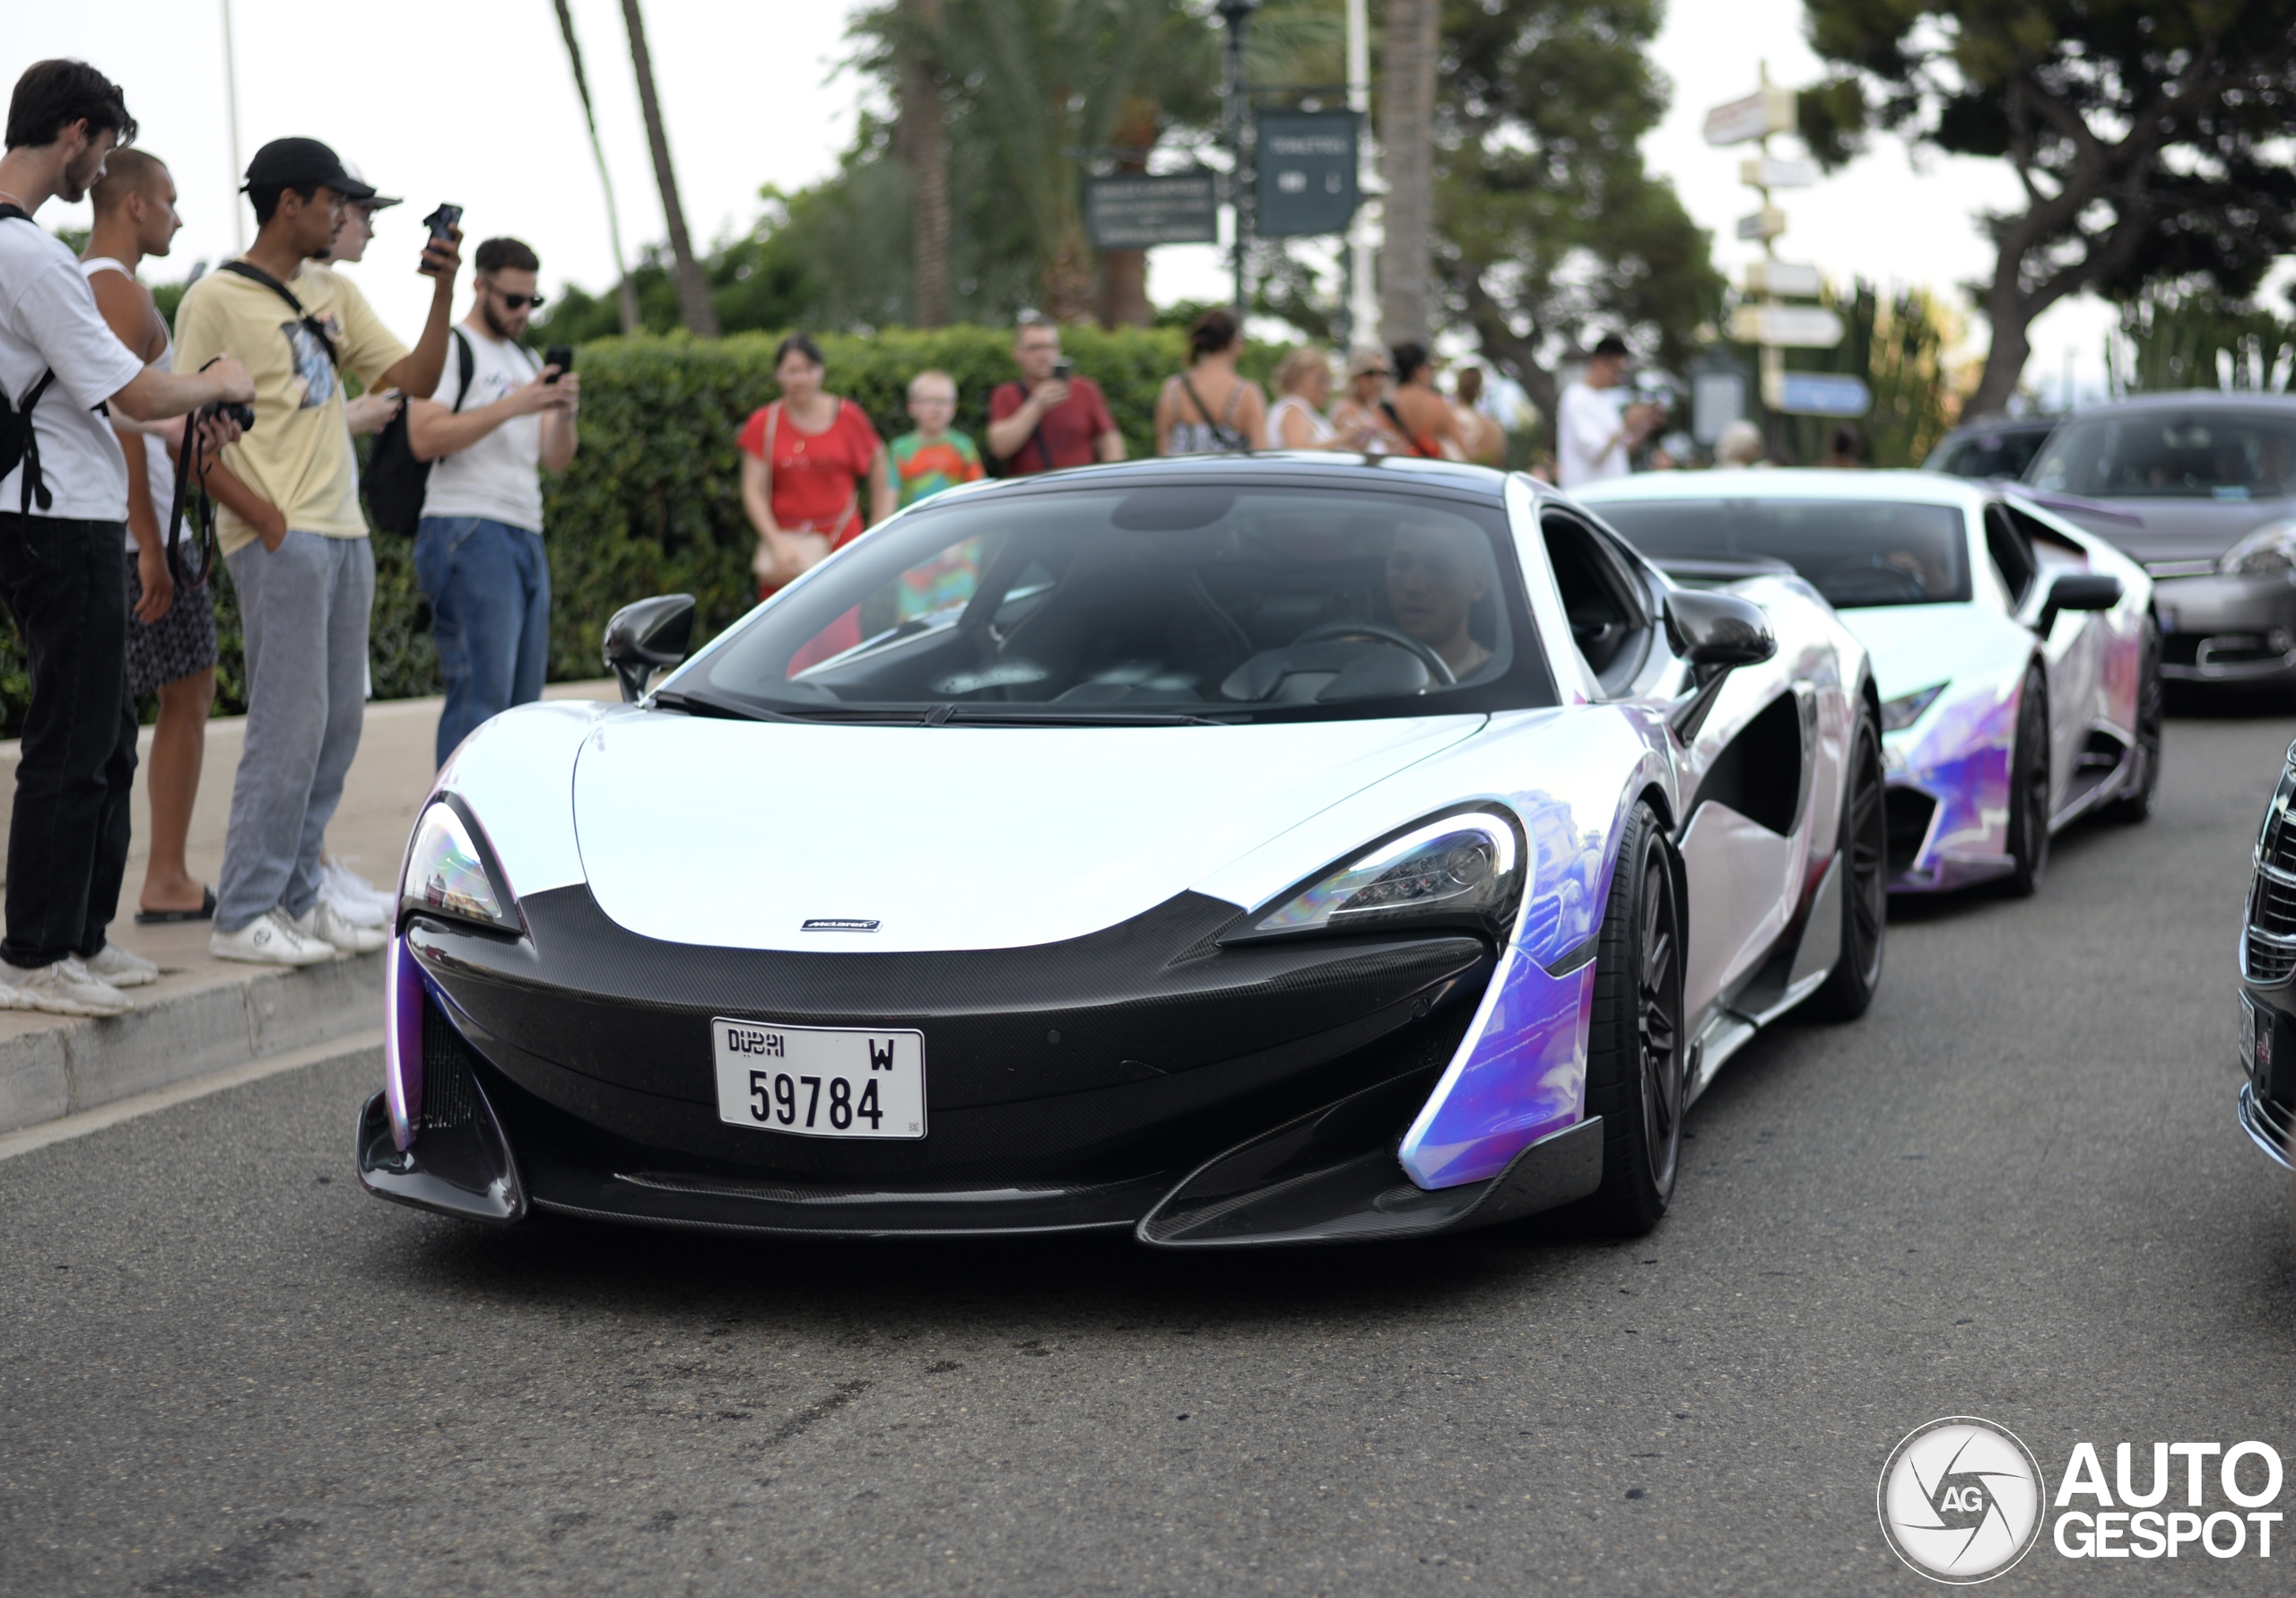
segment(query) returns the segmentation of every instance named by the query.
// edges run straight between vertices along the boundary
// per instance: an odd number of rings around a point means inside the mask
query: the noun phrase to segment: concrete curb
[[[124,1016],[100,1020],[64,1018],[0,1040],[0,1133],[37,1125],[189,1079],[374,1030],[382,1021],[383,956],[375,953],[299,970],[246,967],[169,992],[167,983]]]

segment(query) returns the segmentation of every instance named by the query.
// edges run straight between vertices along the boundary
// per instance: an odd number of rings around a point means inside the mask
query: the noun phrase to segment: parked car
[[[683,656],[692,603],[676,595],[633,605],[609,628],[607,652],[633,702],[527,705],[484,724],[447,761],[413,833],[390,960],[386,1080],[358,1124],[356,1168],[372,1193],[448,1214],[512,1222],[536,1210],[702,1229],[868,1236],[1122,1229],[1157,1247],[1216,1246],[1430,1235],[1584,1200],[1601,1226],[1630,1234],[1655,1225],[1673,1193],[1683,1109],[1754,1030],[1798,1006],[1848,1018],[1867,1005],[1883,962],[1880,713],[1862,645],[1799,581],[1755,579],[1728,595],[1683,590],[1532,478],[1441,463],[1276,456],[1117,465],[952,491],[892,517],[762,604],[648,690],[648,672]]]
[[[1792,570],[1831,603],[1870,650],[1880,692],[1888,780],[1889,883],[1894,891],[1935,891],[2002,878],[2013,892],[2031,892],[2042,876],[2051,834],[2098,810],[2134,821],[2147,815],[2160,766],[2161,701],[2158,636],[2147,611],[2152,586],[2144,571],[2105,543],[2028,499],[2014,485],[1918,472],[1785,471],[1735,473],[1649,473],[1608,482],[1584,491],[1584,502],[1681,582],[1735,585],[1754,569]]]
[[[2296,1132],[2296,994],[2291,991],[2296,977],[2296,821],[2288,812],[2296,795],[2296,744],[2292,745],[2257,841],[2239,960],[2238,1056],[2243,1078],[2237,1102],[2238,1122],[2259,1148],[2283,1168],[2292,1168],[2292,1132]]]
[[[2039,503],[2081,524],[2144,564],[2155,581],[2154,603],[2163,638],[2163,672],[2172,681],[2296,683],[2296,395],[2199,392],[2140,395],[2084,413],[2066,422],[2035,458],[2024,479]]]
[[[1975,479],[2020,479],[2062,420],[2057,417],[2016,418],[1996,415],[1977,418],[1952,429],[1935,445],[1921,469]]]

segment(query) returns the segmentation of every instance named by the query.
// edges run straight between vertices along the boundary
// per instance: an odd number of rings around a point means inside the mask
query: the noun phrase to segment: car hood
[[[1927,604],[1854,608],[1839,612],[1844,624],[1868,649],[1877,690],[1883,702],[1940,682],[1951,682],[1957,690],[2002,673],[2021,673],[2031,655],[2032,635],[2013,620],[1973,604]]]
[[[2267,524],[2296,517],[2296,499],[2284,498],[2248,500],[2122,497],[2091,499],[2035,492],[2036,501],[2090,531],[2140,562],[2211,559],[2220,556],[2247,534]]]
[[[831,952],[882,952],[1022,947],[1083,936],[1139,915],[1340,800],[1478,732],[1483,716],[1248,725],[1099,728],[801,725],[700,719],[665,712],[601,725],[585,739],[574,772],[575,827],[584,873],[601,908],[618,925],[648,937],[692,945]],[[874,931],[804,930],[814,919],[874,924]]]

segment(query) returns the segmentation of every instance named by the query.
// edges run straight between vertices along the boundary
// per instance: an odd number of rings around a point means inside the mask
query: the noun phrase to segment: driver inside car
[[[1432,647],[1462,682],[1492,658],[1492,652],[1475,640],[1469,630],[1470,611],[1489,589],[1482,546],[1469,529],[1406,522],[1397,525],[1386,565],[1388,606],[1398,629]]]

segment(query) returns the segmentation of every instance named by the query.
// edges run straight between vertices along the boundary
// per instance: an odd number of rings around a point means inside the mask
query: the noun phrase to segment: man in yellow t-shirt
[[[220,504],[219,539],[239,601],[244,632],[248,712],[243,756],[237,772],[210,951],[221,958],[300,966],[380,947],[382,932],[353,925],[319,899],[321,842],[361,738],[374,570],[344,413],[344,375],[422,397],[434,391],[445,364],[459,234],[427,244],[420,270],[435,277],[433,301],[422,337],[411,353],[381,325],[355,285],[318,265],[343,224],[345,205],[373,197],[376,190],[345,172],[335,152],[315,140],[291,138],[266,143],[248,166],[247,188],[260,230],[253,248],[187,290],[176,317],[178,370],[193,370],[225,349],[243,358],[256,383],[256,424],[204,473],[204,485]]]

